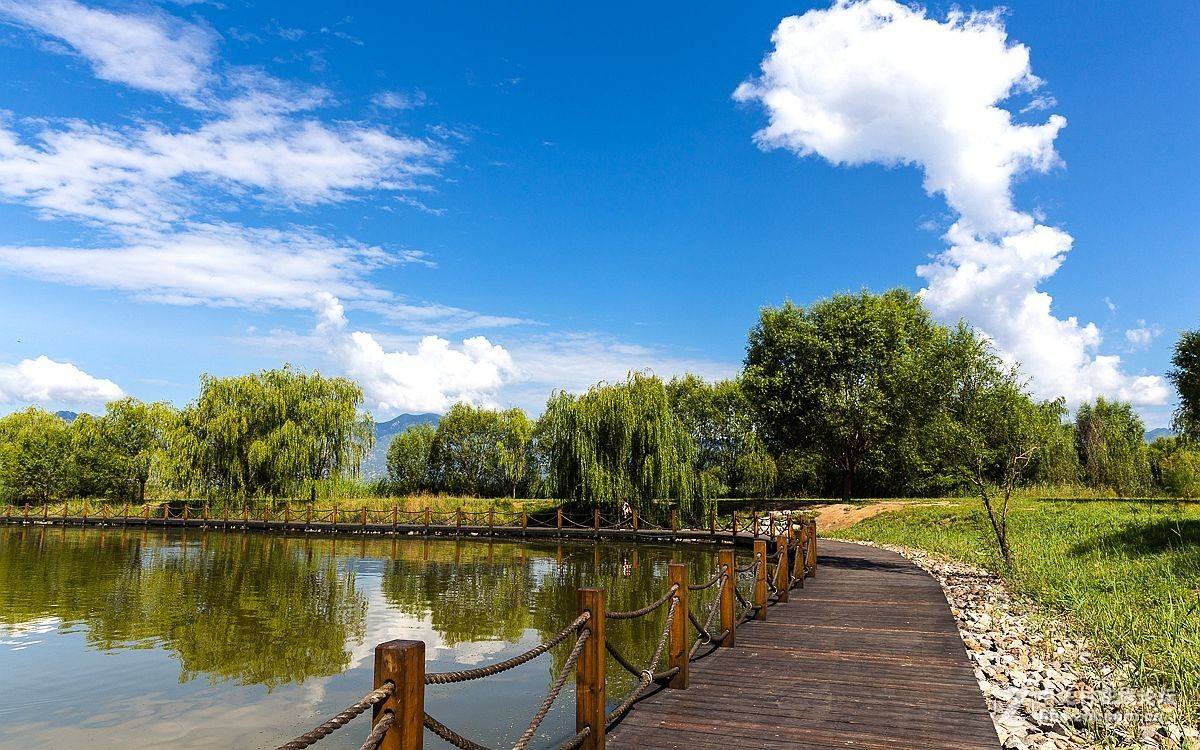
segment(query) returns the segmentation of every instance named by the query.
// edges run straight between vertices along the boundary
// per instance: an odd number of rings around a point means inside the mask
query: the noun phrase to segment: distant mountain
[[[360,467],[363,478],[374,479],[386,475],[386,455],[391,442],[396,435],[417,424],[430,424],[436,426],[441,415],[430,413],[422,414],[402,414],[388,421],[376,423],[375,430],[376,443],[373,449],[364,459]]]
[[[55,413],[60,418],[69,423],[74,421],[79,415],[78,413],[70,411],[62,410]]]
[[[1165,428],[1156,428],[1145,432],[1144,438],[1147,443],[1149,443],[1161,437],[1174,437],[1176,434],[1172,429],[1163,427]]]

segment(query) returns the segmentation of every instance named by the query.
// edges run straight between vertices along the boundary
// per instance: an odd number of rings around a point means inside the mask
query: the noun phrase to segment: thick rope
[[[688,614],[689,618],[695,626],[699,634],[695,640],[689,652],[689,661],[693,659],[701,646],[706,643],[710,643],[715,640],[709,630],[716,613],[721,603],[720,597],[717,597],[711,606],[703,625],[701,625],[690,611]],[[724,636],[720,639],[723,640]]]
[[[429,729],[444,740],[448,742],[461,750],[491,750],[485,746],[480,745],[464,737],[440,722],[425,712],[423,722],[425,727]]]
[[[528,726],[514,745],[512,750],[524,750],[533,738],[538,727],[544,719],[560,692],[567,678],[577,661],[584,645],[591,635],[591,630],[585,629],[580,633],[574,646],[541,705]]]
[[[395,718],[393,712],[386,710],[375,724],[371,732],[361,746],[359,750],[377,750],[382,743],[388,731],[394,723]]]
[[[609,726],[623,715],[641,696],[645,690],[656,678],[652,671],[660,659],[669,639],[672,618],[680,598],[672,596],[667,616],[667,624],[663,631],[654,653],[647,669],[642,672],[642,677],[638,684],[632,689],[620,705],[606,715],[606,727]]]
[[[611,611],[605,613],[606,619],[623,620],[634,619],[643,616],[652,612],[673,599],[678,588],[678,584],[673,584],[666,593],[659,599],[639,609],[627,611]]]
[[[576,750],[589,735],[591,731],[590,727],[585,726],[583,730],[580,731],[560,747],[560,750]]]
[[[711,587],[723,579],[726,571],[724,567],[722,567],[706,582],[702,584],[691,584],[687,587],[689,591],[700,591]]]
[[[474,669],[439,673],[430,673],[425,675],[425,684],[449,684],[470,681],[498,674],[526,663],[557,646],[569,635],[590,619],[590,613],[586,612],[578,617],[552,638],[524,653],[501,662]]]
[[[280,746],[277,750],[302,750],[324,738],[375,705],[387,699],[394,691],[395,687],[393,683],[387,682],[381,687],[369,693],[357,702],[315,728]]]

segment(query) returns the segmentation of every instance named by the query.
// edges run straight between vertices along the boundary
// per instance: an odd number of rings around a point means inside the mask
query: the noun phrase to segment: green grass
[[[1014,557],[1014,569],[1004,570],[979,503],[957,499],[950,506],[916,507],[880,514],[830,536],[912,547],[1000,572],[1013,590],[1028,595],[1049,612],[1066,619],[1074,631],[1090,640],[1098,655],[1131,663],[1143,685],[1164,687],[1174,692],[1193,721],[1200,715],[1200,504],[1171,501],[1071,500],[1015,499],[1010,514],[1010,541]]]

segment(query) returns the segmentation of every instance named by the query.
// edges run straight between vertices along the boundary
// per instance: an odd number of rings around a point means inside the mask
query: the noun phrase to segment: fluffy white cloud
[[[494,404],[497,391],[518,373],[509,352],[481,336],[465,339],[458,348],[439,336],[426,336],[420,340],[415,352],[387,351],[371,333],[348,330],[343,307],[338,299],[326,293],[315,296],[317,311],[316,334],[329,348],[331,354],[348,376],[356,380],[363,387],[369,406],[377,416],[387,416],[401,412],[443,412],[458,400],[479,404]]]
[[[1039,124],[1019,124],[1001,103],[1019,95],[1033,95],[1031,111],[1050,105],[1050,97],[1034,94],[1042,82],[1031,72],[1028,47],[1009,41],[999,13],[950,13],[943,22],[929,17],[924,9],[888,0],[840,0],[830,8],[783,19],[773,36],[774,50],[762,61],[762,75],[737,87],[735,99],[760,102],[769,114],[769,124],[754,136],[762,148],[787,148],[800,156],[817,155],[834,164],[912,165],[923,169],[926,192],[942,195],[959,217],[944,237],[950,247],[917,271],[929,285],[921,292],[928,306],[943,320],[967,319],[992,338],[1009,359],[1020,363],[1038,396],[1065,396],[1073,404],[1098,395],[1120,396],[1142,405],[1164,403],[1170,393],[1160,377],[1131,377],[1121,371],[1119,357],[1097,354],[1101,338],[1096,326],[1054,316],[1051,297],[1037,287],[1059,268],[1073,241],[1063,230],[1039,224],[1031,215],[1013,208],[1012,182],[1028,172],[1044,172],[1060,163],[1053,141],[1067,121],[1056,114]]]
[[[163,12],[123,13],[88,7],[71,0],[0,0],[0,18],[27,27],[64,43],[90,63],[99,78],[174,97],[192,102],[214,78],[212,68],[215,52],[216,34],[204,26],[184,22]]]
[[[1162,331],[1161,327],[1147,325],[1144,320],[1139,320],[1137,327],[1125,331],[1124,334],[1126,339],[1133,349],[1143,349],[1148,347],[1154,339],[1161,335]]]
[[[38,404],[50,407],[79,409],[99,406],[124,396],[123,390],[111,380],[95,378],[69,362],[58,362],[43,355],[33,359],[26,359],[16,364],[0,364],[0,404]]]

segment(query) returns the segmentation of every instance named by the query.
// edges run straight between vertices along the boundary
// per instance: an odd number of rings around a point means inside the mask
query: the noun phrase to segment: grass
[[[1010,537],[1014,558],[1013,569],[1004,569],[978,501],[954,500],[950,505],[910,507],[877,515],[831,535],[835,537],[914,547],[1001,573],[1013,590],[1027,595],[1048,611],[1065,619],[1075,632],[1089,640],[1099,656],[1131,663],[1142,685],[1164,687],[1173,692],[1192,721],[1200,715],[1200,504],[1169,500],[1017,499],[1010,512]]]

